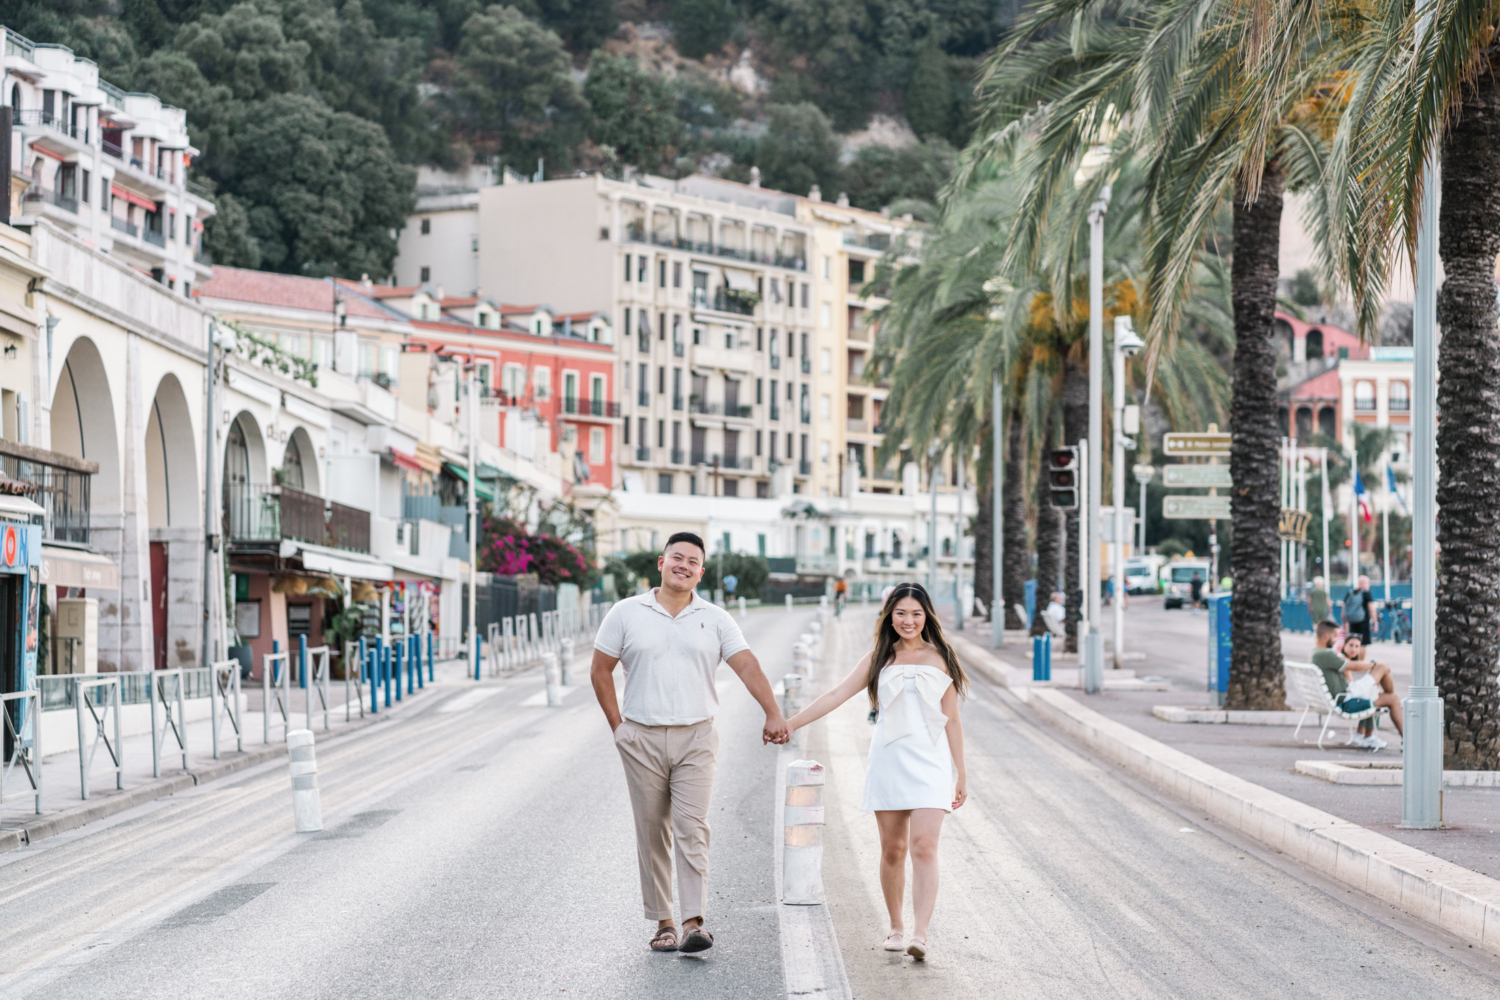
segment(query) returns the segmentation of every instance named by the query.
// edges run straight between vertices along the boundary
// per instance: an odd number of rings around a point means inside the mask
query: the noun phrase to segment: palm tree
[[[1232,502],[1233,652],[1227,705],[1240,709],[1271,709],[1285,706],[1279,628],[1279,447],[1273,317],[1277,293],[1279,236],[1284,190],[1289,186],[1314,189],[1321,178],[1325,108],[1318,98],[1328,73],[1311,45],[1280,61],[1262,57],[1254,5],[1227,0],[1141,0],[1106,6],[1084,0],[1053,0],[1040,4],[990,60],[980,88],[982,113],[972,158],[1004,154],[1026,139],[1035,150],[1012,256],[1034,261],[1054,198],[1088,145],[1106,141],[1110,126],[1119,126],[1092,191],[1127,157],[1151,164],[1142,193],[1150,214],[1150,245],[1144,270],[1153,366],[1176,341],[1203,253],[1227,205],[1231,215],[1231,291],[1234,325],[1231,471],[1235,484]]]
[[[1495,594],[1500,572],[1500,479],[1494,456],[1500,453],[1500,409],[1494,394],[1500,382],[1500,356],[1494,266],[1500,247],[1500,42],[1494,5],[1473,0],[1448,0],[1418,9],[1396,0],[1353,6],[1337,23],[1349,57],[1346,107],[1335,140],[1329,173],[1328,201],[1337,208],[1327,269],[1354,294],[1364,334],[1372,334],[1397,243],[1413,249],[1426,166],[1432,158],[1440,161],[1439,250],[1445,277],[1437,299],[1442,330],[1438,358],[1437,496],[1441,557],[1437,574],[1436,680],[1444,699],[1445,767],[1457,769],[1500,769],[1500,687],[1494,666],[1500,653],[1500,601]],[[1295,20],[1283,15],[1270,34],[1279,44],[1300,41]],[[1424,11],[1432,17],[1425,32],[1418,21]]]

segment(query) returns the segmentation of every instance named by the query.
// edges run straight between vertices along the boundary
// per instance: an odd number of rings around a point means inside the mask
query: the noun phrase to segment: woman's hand
[[[955,789],[955,798],[952,805],[952,809],[956,810],[962,806],[967,800],[967,790],[966,775],[961,773],[957,777]]]

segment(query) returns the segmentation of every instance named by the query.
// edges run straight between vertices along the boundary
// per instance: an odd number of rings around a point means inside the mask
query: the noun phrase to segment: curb
[[[1361,890],[1475,946],[1500,954],[1500,882],[1269,790],[1214,767],[1105,717],[1057,690],[1033,689],[1025,700],[1043,719],[1138,777],[1163,788],[1227,826],[1352,887]]]
[[[1170,705],[1159,705],[1152,708],[1152,716],[1170,723],[1254,725],[1267,726],[1297,726],[1308,713],[1294,710],[1239,711],[1220,709],[1192,708]]]

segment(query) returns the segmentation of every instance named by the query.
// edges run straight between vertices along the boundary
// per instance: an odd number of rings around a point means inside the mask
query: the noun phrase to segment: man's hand
[[[787,743],[790,738],[790,728],[780,711],[773,713],[768,713],[763,731],[763,744],[775,744],[779,745]]]

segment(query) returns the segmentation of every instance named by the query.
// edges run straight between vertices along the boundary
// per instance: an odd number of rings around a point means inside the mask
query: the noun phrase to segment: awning
[[[42,584],[93,589],[118,590],[120,586],[119,568],[113,561],[102,555],[82,550],[43,544],[41,554],[40,577]]]
[[[397,466],[419,474],[428,471],[414,457],[391,446],[388,452],[393,463]]]
[[[485,485],[482,477],[475,487],[475,493],[478,498],[492,501],[496,499],[493,489]],[[465,483],[469,482],[467,469],[452,463],[445,463],[445,468],[452,474]]]
[[[111,184],[111,193],[116,197],[122,198],[148,211],[157,211],[159,203],[115,184]]]
[[[748,291],[752,292],[756,290],[756,285],[754,277],[751,273],[733,268],[722,268],[726,282],[730,288],[741,291]]]
[[[374,558],[352,553],[331,550],[291,540],[282,540],[279,555],[284,559],[299,555],[306,570],[367,581],[385,581],[393,578],[393,570],[389,564]]]

